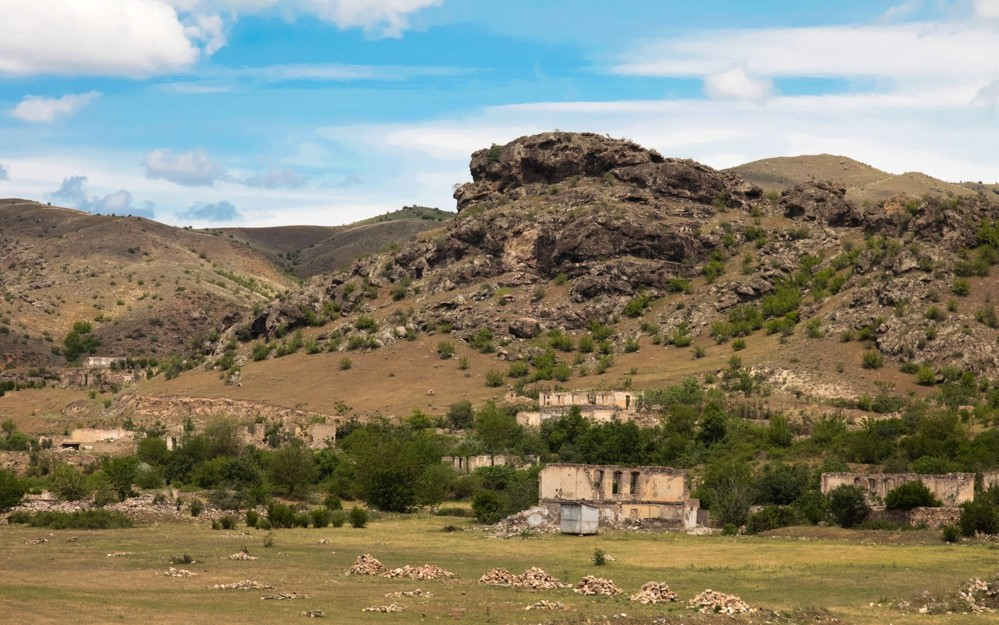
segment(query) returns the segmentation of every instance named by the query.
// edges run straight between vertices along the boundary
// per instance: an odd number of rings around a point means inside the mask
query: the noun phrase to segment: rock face
[[[864,224],[864,213],[846,201],[846,188],[842,185],[827,181],[802,184],[782,192],[779,201],[785,217],[821,222],[836,227],[854,227]]]

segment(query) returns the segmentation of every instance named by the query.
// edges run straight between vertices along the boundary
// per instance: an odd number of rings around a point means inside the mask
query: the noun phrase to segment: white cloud
[[[713,31],[692,36],[661,40],[641,45],[627,53],[626,58],[612,69],[615,73],[648,76],[701,76],[722,70],[735,62],[743,62],[761,75],[772,76],[926,78],[926,77],[989,76],[996,72],[995,58],[999,58],[999,37],[994,29],[980,24],[907,23],[895,25],[861,26],[826,26],[798,28]]]
[[[10,179],[9,170],[4,164],[0,164],[0,181],[5,181]]]
[[[243,181],[247,186],[259,188],[298,188],[305,184],[308,178],[292,169],[284,168],[271,168],[267,172],[250,176]]]
[[[57,99],[46,98],[37,96],[27,96],[10,112],[13,116],[23,121],[41,123],[50,123],[59,118],[65,118],[73,115],[86,105],[100,97],[100,92],[91,91],[86,93],[67,95]]]
[[[890,7],[885,12],[882,17],[885,21],[900,19],[912,14],[922,8],[925,0],[902,0],[904,1]]]
[[[121,190],[102,196],[91,196],[87,191],[86,187],[88,180],[87,176],[78,175],[64,179],[59,189],[46,195],[52,200],[68,203],[74,208],[87,211],[96,214],[114,214],[123,215],[128,214],[153,218],[155,205],[148,201],[141,206],[134,205],[132,196],[127,190]]]
[[[46,74],[116,75],[138,77],[174,71],[192,65],[199,58],[199,50],[187,37],[174,9],[162,0],[0,0],[3,18],[0,22],[0,73],[17,75]]]
[[[973,102],[989,110],[995,111],[999,106],[999,78],[980,89],[974,98]]]
[[[168,149],[157,149],[147,153],[143,159],[147,177],[153,179],[161,178],[179,185],[188,186],[211,186],[226,173],[219,166],[203,149],[197,149],[177,154]]]
[[[195,203],[189,210],[177,213],[178,218],[198,221],[217,222],[223,222],[234,221],[240,219],[241,215],[234,205],[228,201],[224,200],[214,203],[207,203],[201,202]]]
[[[704,84],[705,93],[712,99],[731,100],[746,100],[762,102],[771,97],[774,91],[772,81],[767,78],[756,75],[749,70],[743,62],[731,66],[723,70],[705,75]]]
[[[300,14],[313,15],[342,29],[359,28],[372,35],[388,37],[400,37],[403,31],[410,27],[409,17],[423,9],[441,5],[444,0],[168,0],[178,10],[186,12],[203,12],[226,11],[238,14],[248,14],[266,11],[290,17]]]
[[[999,18],[999,0],[974,0],[974,4],[975,14],[979,17],[987,19],[995,19]]]
[[[226,45],[228,40],[225,30],[225,24],[220,16],[216,14],[210,15],[196,14],[188,17],[184,22],[184,33],[190,40],[203,42],[205,54],[210,56]]]

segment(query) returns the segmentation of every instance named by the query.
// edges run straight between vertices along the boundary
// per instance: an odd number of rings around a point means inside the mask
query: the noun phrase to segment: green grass
[[[728,620],[692,620],[683,603],[706,588],[737,594],[754,606],[775,610],[822,608],[848,623],[917,623],[924,625],[967,622],[969,615],[935,616],[902,613],[876,604],[954,588],[970,576],[991,577],[997,573],[996,550],[984,543],[945,545],[936,532],[849,532],[833,529],[782,530],[791,537],[701,537],[676,534],[608,532],[596,537],[540,536],[500,539],[464,520],[423,515],[412,517],[387,516],[364,529],[340,528],[280,530],[272,532],[274,547],[262,547],[267,532],[243,528],[233,531],[211,531],[206,524],[168,524],[107,531],[52,530],[11,526],[0,531],[0,613],[17,616],[17,622],[49,622],[71,613],[75,623],[141,622],[148,625],[179,622],[252,623],[296,622],[302,609],[325,609],[328,623],[409,623],[453,620],[452,611],[465,609],[462,623],[584,622],[586,616],[625,613],[632,617],[673,616],[680,622],[732,622]],[[576,583],[586,573],[610,578],[629,595],[649,580],[666,580],[682,602],[664,607],[635,605],[623,597],[601,599],[576,595],[569,590],[540,592],[480,586],[475,580],[493,566],[504,567],[518,573],[535,564],[566,582]],[[455,581],[418,581],[341,575],[360,553],[371,553],[390,568],[434,562],[460,575]],[[273,584],[278,592],[297,591],[310,597],[294,601],[260,601],[265,591],[215,591],[209,585],[244,579]],[[182,566],[199,574],[191,578],[163,577],[171,555],[190,554],[199,562]],[[563,613],[523,611],[524,606],[544,598],[561,601],[571,610]],[[398,614],[363,614],[360,609],[395,601],[408,609]],[[384,593],[419,588],[433,592],[432,598],[388,599]],[[590,558],[597,547],[615,558],[605,566],[595,568]],[[258,561],[230,561],[226,557],[245,546]],[[24,540],[45,536],[49,543],[28,546]],[[108,559],[107,552],[128,551],[128,556]],[[457,524],[461,531],[442,532],[445,524]]]

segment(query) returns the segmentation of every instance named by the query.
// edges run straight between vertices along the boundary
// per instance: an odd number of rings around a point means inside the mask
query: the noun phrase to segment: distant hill
[[[736,174],[748,181],[758,185],[768,192],[777,192],[810,181],[832,180],[845,186],[847,190],[847,199],[860,203],[877,203],[901,194],[919,197],[934,195],[947,197],[972,195],[974,191],[960,184],[946,182],[921,173],[911,172],[895,175],[846,157],[826,154],[761,159],[725,170]]]
[[[213,230],[247,243],[265,254],[288,272],[300,278],[304,278],[341,269],[358,257],[377,252],[394,243],[404,241],[419,233],[436,227],[453,218],[455,214],[434,208],[411,206],[402,209],[346,225],[333,227],[319,226],[290,226],[259,228],[225,228]]]

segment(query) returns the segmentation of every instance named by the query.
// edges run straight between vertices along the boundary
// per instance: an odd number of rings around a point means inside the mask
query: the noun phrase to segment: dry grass
[[[910,598],[923,590],[941,592],[972,576],[993,576],[996,572],[995,552],[986,544],[949,546],[937,541],[934,533],[909,532],[906,544],[874,544],[863,535],[832,531],[808,537],[696,537],[679,534],[609,533],[593,538],[548,536],[502,540],[473,529],[445,534],[440,527],[454,519],[423,516],[392,517],[372,523],[367,529],[283,530],[274,533],[274,547],[262,548],[263,531],[214,532],[203,526],[169,525],[100,532],[51,531],[6,526],[0,536],[4,565],[0,571],[0,612],[24,623],[61,623],[71,614],[75,623],[141,622],[148,624],[187,622],[270,623],[296,619],[302,609],[325,609],[329,623],[409,623],[451,618],[456,612],[468,623],[536,623],[538,616],[522,608],[544,597],[564,602],[571,611],[553,616],[557,622],[581,622],[586,617],[626,612],[632,618],[667,614],[686,620],[689,614],[680,604],[661,607],[633,605],[623,598],[599,599],[575,595],[570,591],[535,592],[479,586],[474,580],[495,565],[518,571],[537,565],[566,581],[577,582],[584,574],[599,573],[631,593],[648,580],[665,580],[684,601],[708,587],[739,595],[754,606],[781,611],[820,608],[848,623],[917,623],[925,625],[968,622],[968,615],[942,616],[905,615],[892,608],[868,606],[895,599]],[[458,573],[459,580],[421,582],[341,575],[359,553],[371,553],[389,567],[430,562]],[[213,591],[209,585],[251,579],[276,586],[279,592],[296,591],[310,596],[304,600],[261,603],[259,591]],[[418,587],[433,593],[433,598],[397,600],[408,609],[400,614],[361,614],[362,607],[387,604],[384,593]],[[191,578],[164,578],[170,556],[188,552],[200,562],[188,567],[199,575]],[[589,564],[593,549],[598,546],[616,558],[606,568]],[[258,561],[234,562],[225,558],[245,544]],[[26,546],[23,540],[47,534],[49,543]],[[107,559],[111,551],[130,551],[135,555]],[[79,536],[77,543],[64,541],[71,535]]]

